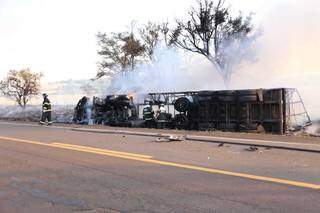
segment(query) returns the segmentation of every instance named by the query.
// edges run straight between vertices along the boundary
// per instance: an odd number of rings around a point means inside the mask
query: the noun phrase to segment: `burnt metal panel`
[[[166,105],[168,115],[167,128],[189,129],[200,130],[214,130],[238,132],[264,132],[276,134],[283,134],[303,128],[311,123],[310,118],[303,103],[300,95],[296,89],[282,88],[277,88],[273,89],[257,89],[237,90],[203,91],[169,92],[163,93],[150,93],[145,96],[144,103],[137,103],[133,104],[133,100],[125,95],[108,96],[104,99],[98,99],[94,98],[93,109],[95,113],[95,119],[97,123],[101,123],[113,125],[126,125],[136,120],[141,120],[140,109],[144,107],[146,103],[153,105],[153,110],[158,110],[161,103]]]
[[[192,101],[192,106],[188,112],[183,112],[188,118],[190,129],[208,130],[211,129],[226,131],[244,132],[248,132],[260,130],[270,133],[279,134],[285,134],[292,125],[293,115],[289,113],[292,111],[292,102],[288,95],[289,93],[298,92],[294,89],[280,88],[273,89],[259,89],[237,90],[207,91],[196,91],[165,93],[150,93],[149,95],[155,99],[155,103],[159,102],[159,97],[163,96],[166,97],[166,104],[174,104],[174,101],[182,97],[189,97]],[[299,99],[298,103],[303,103],[299,94]],[[308,115],[305,109],[302,114]],[[307,119],[311,120],[307,115]]]

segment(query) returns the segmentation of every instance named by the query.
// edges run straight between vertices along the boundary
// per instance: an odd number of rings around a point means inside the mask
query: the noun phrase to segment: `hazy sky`
[[[28,67],[35,71],[42,71],[45,75],[45,80],[49,82],[72,79],[85,79],[92,78],[96,73],[96,64],[99,59],[96,53],[97,49],[95,34],[99,31],[108,32],[125,30],[133,19],[142,24],[149,20],[154,21],[172,21],[177,17],[183,17],[191,6],[196,4],[197,0],[82,0],[0,0],[0,79],[11,69],[20,69]],[[314,0],[226,0],[234,12],[242,11],[255,13],[255,22],[263,31],[260,41],[258,60],[255,64],[250,64],[234,74],[232,84],[234,88],[287,87],[294,87],[299,89],[312,116],[320,118],[320,103],[314,96],[314,91],[320,91],[320,62],[319,58],[320,42],[320,1]],[[184,82],[189,89],[188,82],[192,85],[196,82],[202,86],[206,84],[210,85],[210,89],[218,89],[222,82],[219,76],[215,76],[211,66],[204,65],[194,57],[189,62],[188,66],[191,70],[191,77]],[[165,72],[172,72],[175,62]]]
[[[0,77],[3,77],[9,69],[18,69],[29,67],[35,71],[40,71],[44,73],[47,81],[54,81],[66,79],[75,79],[90,78],[94,76],[96,72],[96,63],[98,59],[96,52],[97,49],[95,35],[98,31],[120,31],[126,28],[130,24],[131,20],[136,20],[140,23],[144,23],[149,20],[156,21],[172,20],[176,17],[183,17],[190,6],[195,4],[196,0],[116,0],[6,0],[0,0]],[[258,13],[257,17],[261,17],[275,2],[279,3],[279,0],[266,1],[262,0],[229,0],[227,4],[232,4],[233,10],[252,11]]]

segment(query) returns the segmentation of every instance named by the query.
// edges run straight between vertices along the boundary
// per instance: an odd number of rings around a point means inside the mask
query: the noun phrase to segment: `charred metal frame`
[[[294,88],[290,88],[289,90],[287,87],[286,92],[285,99],[286,103],[285,120],[286,126],[285,133],[289,133],[289,132],[303,129],[307,126],[311,125],[312,124],[311,119],[307,111],[304,103],[300,94],[298,90]]]
[[[174,105],[175,101],[182,97],[192,98],[194,102],[194,106],[187,114],[189,121],[189,129],[209,130],[209,129],[226,131],[245,132],[255,131],[259,129],[274,134],[283,134],[302,129],[311,123],[311,121],[304,104],[298,91],[292,88],[278,88],[274,89],[235,90],[209,91],[193,91],[179,92],[149,93],[145,98],[154,105],[159,105],[161,102],[168,106],[168,112],[170,105]],[[175,116],[180,113],[174,109],[171,113]],[[297,112],[295,108],[298,104],[301,111]],[[302,117],[299,119],[296,117]]]
[[[264,132],[276,134],[285,134],[303,129],[312,123],[298,90],[291,88],[276,88],[274,89],[229,90],[211,91],[197,91],[175,92],[152,93],[146,94],[143,100],[143,94],[140,100],[137,95],[137,100],[143,101],[143,103],[137,103],[131,95],[110,95],[105,98],[93,98],[92,110],[94,115],[93,119],[95,123],[101,123],[106,125],[143,127],[145,124],[142,114],[143,108],[147,105],[151,105],[156,114],[154,118],[154,126],[158,128],[158,124],[165,124],[165,127],[159,128],[171,128],[201,130],[215,130],[237,132]],[[165,114],[165,120],[158,119],[160,112],[158,107],[163,104],[168,108]],[[76,107],[76,111],[85,111],[84,107]]]

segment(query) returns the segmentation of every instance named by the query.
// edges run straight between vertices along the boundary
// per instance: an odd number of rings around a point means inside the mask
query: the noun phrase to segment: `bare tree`
[[[149,22],[146,24],[141,26],[138,30],[138,35],[141,40],[142,41],[145,48],[145,53],[147,57],[148,57],[150,61],[156,61],[157,59],[154,54],[155,48],[160,46],[168,48],[172,47],[176,38],[176,36],[172,34],[172,32],[169,28],[169,24],[168,22],[158,23],[153,22]]]
[[[139,60],[144,54],[145,48],[141,43],[139,39],[134,36],[133,32],[125,32],[121,33],[112,33],[110,36],[105,33],[97,33],[98,44],[99,48],[98,53],[102,58],[102,60],[99,64],[99,69],[97,74],[97,78],[104,76],[112,76],[120,72],[129,70],[133,70],[136,64]]]
[[[161,25],[155,23],[149,22],[145,25],[140,28],[139,29],[139,33],[143,42],[144,42],[145,46],[145,52],[148,57],[152,60],[155,47],[158,45],[160,38],[161,29]]]
[[[189,12],[189,18],[186,22],[177,20],[177,27],[172,34],[172,39],[175,45],[183,49],[205,56],[216,68],[221,76],[222,76],[226,86],[228,87],[231,77],[231,75],[234,70],[243,60],[248,59],[249,53],[253,46],[254,37],[253,34],[253,27],[251,23],[251,16],[245,17],[240,13],[236,18],[231,16],[228,8],[224,7],[224,0],[219,0],[215,2],[212,0],[200,0],[198,3],[198,8],[192,8]]]
[[[149,22],[146,24],[141,26],[138,30],[139,37],[140,37],[142,42],[145,47],[145,53],[148,58],[152,61],[156,60],[154,57],[154,51],[156,47],[162,43],[165,46],[169,48],[172,46],[173,42],[171,39],[175,36],[171,36],[169,27],[168,26],[168,22],[160,23],[161,24],[157,23]]]
[[[25,108],[25,107],[32,97],[39,94],[40,88],[40,80],[43,74],[39,73],[34,73],[29,70],[31,69],[23,69],[19,71],[14,70],[10,70],[6,78],[1,81],[0,82],[0,90],[2,94],[16,101],[21,107]]]

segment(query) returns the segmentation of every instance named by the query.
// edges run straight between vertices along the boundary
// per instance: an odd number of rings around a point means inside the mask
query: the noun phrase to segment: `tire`
[[[173,120],[173,124],[175,128],[180,129],[187,129],[189,125],[189,120],[187,116],[183,114],[178,114],[174,116]]]
[[[185,97],[181,97],[183,98],[177,98],[179,99],[175,100],[174,105],[175,110],[182,113],[187,112],[190,108],[191,103],[189,99]]]

